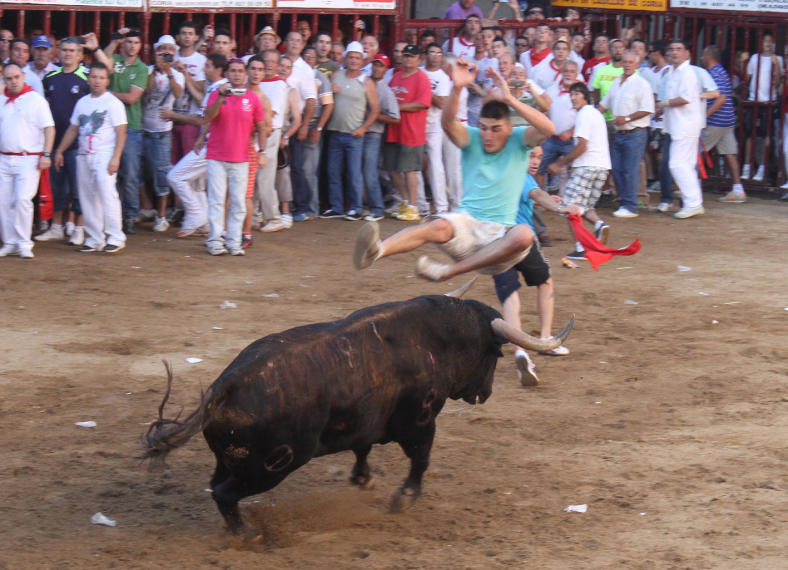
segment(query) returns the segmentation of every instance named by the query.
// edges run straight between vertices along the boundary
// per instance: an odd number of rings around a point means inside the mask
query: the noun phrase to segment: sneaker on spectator
[[[359,221],[363,219],[362,213],[358,211],[354,210],[349,210],[344,216],[345,219],[351,221]]]
[[[243,249],[247,249],[247,248],[252,246],[253,244],[253,238],[251,234],[243,234],[242,237],[241,248]]]
[[[765,167],[764,165],[760,165],[757,170],[755,174],[752,178],[753,181],[763,181],[763,180],[765,176]]]
[[[427,280],[439,282],[444,280],[449,267],[447,264],[443,264],[430,259],[426,256],[422,256],[417,260],[416,269],[416,274],[421,277]]]
[[[382,219],[384,217],[381,215],[370,213],[362,218],[366,221],[378,221]]]
[[[311,214],[304,212],[298,212],[293,217],[293,221],[297,223],[309,221],[314,220],[315,216]]]
[[[421,221],[421,216],[418,210],[415,206],[406,205],[405,209],[403,213],[396,216],[397,219],[401,221]]]
[[[136,234],[136,230],[135,226],[136,222],[134,218],[127,218],[123,223],[123,232],[129,235]]]
[[[19,255],[19,247],[15,244],[5,244],[0,250],[0,257],[5,257],[11,255]]]
[[[631,218],[638,217],[639,214],[637,212],[633,212],[621,206],[620,208],[613,212],[613,216],[621,218]]]
[[[84,244],[84,227],[80,226],[76,226],[72,232],[68,242],[69,245],[75,246],[79,246]]]
[[[75,227],[76,227],[74,222],[68,221],[67,221],[64,226],[65,230],[65,235],[70,237]]]
[[[408,207],[407,203],[403,201],[395,208],[391,209],[390,208],[387,212],[394,218],[399,220],[399,216],[405,214],[407,211]]]
[[[515,358],[518,376],[522,386],[536,386],[539,382],[535,370],[535,365],[526,352],[519,348],[516,353]]]
[[[101,250],[105,253],[116,253],[120,251],[122,249],[124,249],[125,245],[120,245],[108,244]]]
[[[605,246],[609,237],[610,229],[609,225],[603,222],[599,228],[595,229],[594,234],[597,240]]]
[[[649,183],[648,182],[647,189],[646,187],[647,192],[660,192],[661,190],[661,184],[659,180],[655,180]]]
[[[340,218],[341,218],[345,215],[343,214],[335,211],[331,209],[326,209],[319,217],[323,219]]]
[[[40,241],[61,240],[65,239],[65,234],[63,226],[58,224],[52,224],[47,231],[34,237],[34,241]]]
[[[656,210],[662,213],[666,213],[670,211],[672,207],[672,203],[665,202],[661,202],[657,207]]]
[[[286,229],[290,229],[293,225],[293,218],[292,214],[288,213],[282,213],[281,216],[282,223],[284,224]]]
[[[229,253],[227,249],[224,245],[220,244],[215,244],[217,245],[212,245],[208,247],[208,251],[210,255],[214,256],[218,256],[223,255]]]
[[[77,249],[76,251],[82,253],[94,252],[98,252],[100,250],[96,247],[91,245],[85,244]]]
[[[577,250],[570,253],[565,256],[568,260],[579,261],[577,260],[583,261],[587,260],[585,256],[585,251],[579,250]]]
[[[48,220],[40,220],[39,223],[39,230],[40,232],[44,232],[49,229],[50,224]]]
[[[681,219],[685,219],[699,215],[705,214],[705,210],[702,206],[698,206],[693,208],[689,208],[685,207],[680,210],[674,214],[674,218]]]
[[[176,232],[175,237],[181,239],[183,239],[197,234],[197,228],[183,228]]]
[[[233,247],[228,249],[229,254],[232,256],[241,256],[245,255],[245,250],[241,247]]]
[[[170,222],[164,217],[157,217],[155,218],[155,222],[153,226],[153,232],[165,232],[170,226]]]
[[[19,253],[19,257],[22,259],[33,259],[34,257],[34,253],[33,255],[32,249],[20,249]]]
[[[210,235],[210,229],[208,224],[196,228],[198,229],[195,230],[195,234],[200,237],[206,237]]]
[[[738,194],[732,191],[717,199],[720,202],[725,203],[736,204],[745,203],[747,199],[746,193]]]
[[[749,164],[744,164],[742,167],[741,173],[740,177],[743,179],[749,179],[751,175],[751,165]]]
[[[140,209],[136,221],[140,222],[144,221],[148,221],[152,220],[157,217],[157,209]]]
[[[279,217],[271,220],[262,227],[259,231],[266,233],[271,233],[281,231],[287,229],[283,221]]]
[[[780,189],[784,190],[788,190],[788,181],[786,181],[781,187],[780,185]]]

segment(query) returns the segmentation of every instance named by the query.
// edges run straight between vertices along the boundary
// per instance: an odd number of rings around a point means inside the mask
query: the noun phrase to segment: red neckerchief
[[[563,81],[562,80],[559,84],[559,93],[558,95],[560,96],[564,94],[569,93],[570,89],[564,89],[563,85]],[[576,79],[576,81],[572,83],[574,83],[579,82],[584,84],[585,85],[586,83],[580,79]]]
[[[22,90],[18,93],[14,94],[10,94],[7,87],[4,88],[4,95],[8,98],[6,104],[10,103],[25,93],[32,92],[33,88],[28,85],[25,85]]]
[[[614,248],[606,247],[597,240],[594,235],[585,228],[581,216],[574,214],[569,214],[568,218],[574,232],[576,238],[584,248],[586,257],[590,263],[594,271],[598,271],[598,266],[603,264],[610,260],[614,255],[632,255],[638,252],[641,248],[641,244],[638,238],[628,246],[623,248]]]
[[[279,76],[277,75],[273,77],[268,79],[262,79],[261,82],[266,82],[281,81],[285,81]]]
[[[560,75],[562,71],[561,68],[555,66],[554,64],[554,60],[550,60],[549,64],[551,69],[553,69],[556,73],[554,77],[553,81],[556,81]]]
[[[534,52],[533,48],[530,51],[530,57],[532,66],[535,66],[545,59],[552,51],[548,46],[539,52]]]

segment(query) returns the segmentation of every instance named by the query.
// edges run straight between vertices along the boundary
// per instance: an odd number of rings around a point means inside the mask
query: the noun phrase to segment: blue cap
[[[52,45],[49,39],[46,35],[38,35],[33,37],[31,44],[31,47],[35,48],[38,47],[42,47],[51,48]]]

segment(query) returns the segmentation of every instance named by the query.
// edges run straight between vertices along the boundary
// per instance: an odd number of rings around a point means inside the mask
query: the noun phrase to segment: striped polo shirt
[[[722,65],[718,64],[711,68],[709,72],[721,93],[726,95],[726,100],[722,107],[713,114],[707,118],[707,125],[718,127],[735,127],[736,121],[733,105],[733,99],[732,88],[729,76]],[[713,104],[714,99],[706,100],[707,108]]]

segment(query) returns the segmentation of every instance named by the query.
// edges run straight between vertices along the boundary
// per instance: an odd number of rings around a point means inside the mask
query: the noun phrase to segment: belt
[[[643,130],[648,128],[646,127],[636,127],[631,129],[625,130],[618,130],[617,129],[616,134],[625,134],[633,132]]]
[[[15,156],[32,156],[36,155],[38,156],[42,155],[42,152],[0,152],[0,154],[4,155]]]

